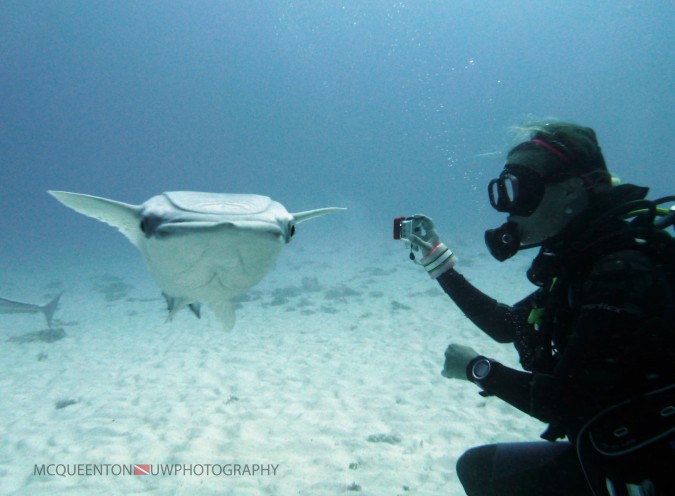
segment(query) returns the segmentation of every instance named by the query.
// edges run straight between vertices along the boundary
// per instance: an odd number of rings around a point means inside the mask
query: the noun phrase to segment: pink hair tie
[[[567,156],[557,149],[548,143],[542,140],[538,139],[532,139],[531,141],[545,148],[549,151],[555,155],[560,159],[565,162],[569,162],[571,160]]]

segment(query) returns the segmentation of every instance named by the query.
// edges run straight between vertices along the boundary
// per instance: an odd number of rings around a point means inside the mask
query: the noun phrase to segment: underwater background
[[[502,223],[487,201],[486,183],[501,170],[503,152],[513,143],[510,128],[531,118],[559,117],[595,128],[611,171],[624,180],[652,186],[652,198],[672,193],[673,69],[674,4],[668,1],[413,1],[97,1],[6,1],[0,5],[0,96],[1,106],[0,253],[5,263],[23,263],[46,257],[61,260],[79,247],[81,255],[133,249],[107,227],[72,214],[44,192],[49,189],[81,192],[137,204],[165,190],[187,190],[266,194],[294,211],[333,205],[350,207],[348,214],[311,226],[325,235],[340,232],[334,243],[389,242],[392,217],[421,211],[435,218],[444,233],[482,241],[482,231]]]
[[[462,494],[453,468],[458,456],[471,446],[492,442],[536,440],[544,425],[500,402],[483,399],[471,383],[440,377],[444,349],[451,340],[517,367],[516,352],[481,335],[422,269],[410,263],[404,244],[392,240],[392,218],[421,212],[433,217],[444,241],[458,254],[460,271],[489,295],[511,304],[533,290],[524,275],[535,250],[525,251],[501,265],[489,256],[482,233],[505,222],[488,204],[487,183],[501,171],[505,152],[515,143],[514,126],[544,117],[568,120],[595,128],[610,171],[624,181],[651,187],[651,199],[675,193],[672,159],[675,7],[671,1],[492,0],[342,1],[303,0],[141,1],[3,0],[0,13],[0,297],[41,304],[64,292],[55,319],[59,340],[45,340],[43,316],[0,314],[0,494],[184,494],[413,495]],[[331,206],[347,207],[348,211],[304,224],[265,279],[239,302],[235,330],[226,333],[207,308],[199,321],[186,310],[166,324],[166,306],[137,249],[111,227],[71,212],[45,191],[66,190],[137,204],[166,190],[267,194],[293,212]],[[34,474],[34,463],[223,463],[228,460],[280,464],[277,476],[232,479],[188,477],[62,478]]]

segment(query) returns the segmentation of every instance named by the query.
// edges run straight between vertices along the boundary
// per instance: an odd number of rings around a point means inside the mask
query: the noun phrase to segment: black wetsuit
[[[565,437],[570,441],[503,444],[474,448],[463,455],[457,463],[458,476],[469,496],[585,495],[591,493],[576,455],[574,444],[581,427],[597,413],[620,402],[675,383],[675,301],[674,291],[661,261],[642,246],[631,243],[593,243],[612,231],[625,228],[626,222],[616,219],[600,228],[582,234],[583,243],[556,242],[543,247],[528,274],[541,285],[540,289],[515,305],[507,306],[485,295],[453,269],[440,276],[437,281],[471,321],[492,338],[502,343],[514,343],[526,372],[503,367],[497,379],[482,385],[487,395],[494,395],[550,426],[542,437],[550,441]],[[640,454],[633,474],[619,473],[625,480],[650,478],[659,480],[658,494],[674,494],[671,471],[675,471],[675,446],[669,445]],[[574,228],[578,236],[589,223],[586,218]]]

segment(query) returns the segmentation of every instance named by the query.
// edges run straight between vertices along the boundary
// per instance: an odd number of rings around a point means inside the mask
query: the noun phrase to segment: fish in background
[[[12,300],[3,298],[0,297],[0,314],[29,314],[42,313],[45,317],[49,328],[51,329],[53,318],[62,294],[62,292],[48,303],[44,305],[40,305]]]

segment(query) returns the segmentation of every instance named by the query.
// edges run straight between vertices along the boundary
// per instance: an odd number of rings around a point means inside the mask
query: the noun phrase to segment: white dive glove
[[[450,343],[445,352],[445,358],[444,367],[441,373],[442,377],[467,380],[467,373],[466,371],[468,363],[477,356],[480,355],[473,348],[460,344]]]
[[[425,269],[431,278],[435,279],[445,272],[451,269],[455,264],[457,259],[451,250],[444,244],[440,241],[439,236],[432,219],[424,215],[416,214],[411,217],[415,223],[411,234],[408,240],[413,250],[419,251],[425,255],[419,262]]]

